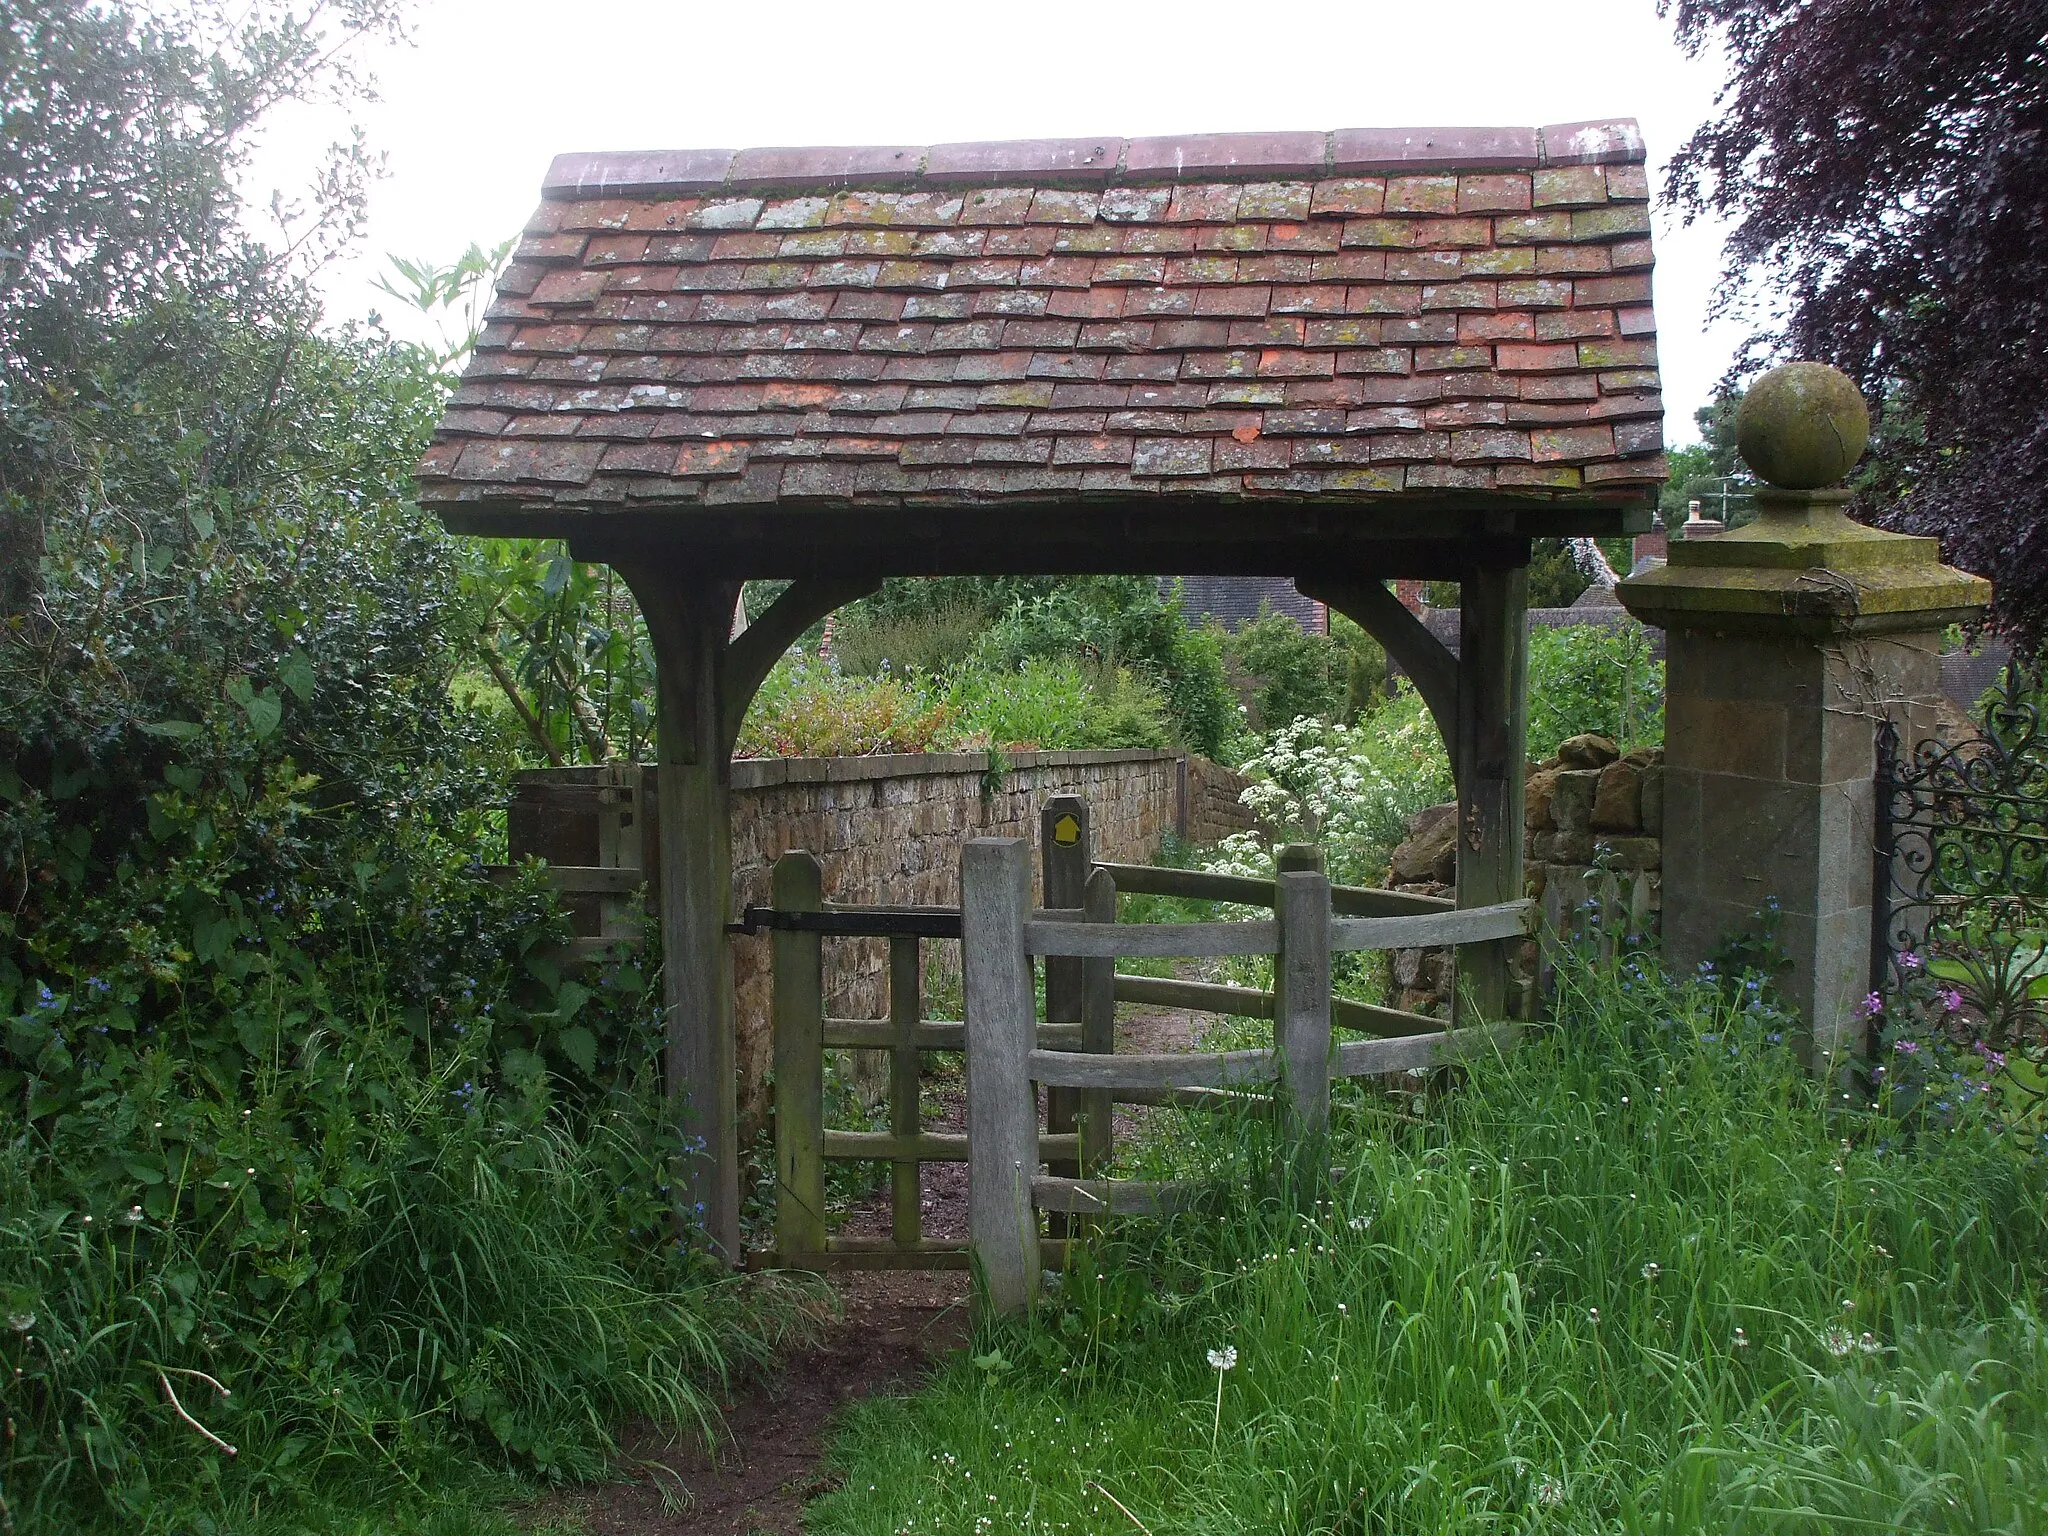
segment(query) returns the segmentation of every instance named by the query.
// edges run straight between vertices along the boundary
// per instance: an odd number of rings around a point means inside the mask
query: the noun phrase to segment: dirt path
[[[572,1490],[544,1500],[538,1516],[601,1536],[801,1536],[803,1506],[833,1485],[821,1462],[834,1420],[847,1404],[872,1394],[911,1391],[969,1337],[967,1276],[964,1272],[848,1273],[834,1278],[843,1311],[817,1346],[791,1356],[776,1372],[748,1383],[723,1408],[726,1426],[715,1450],[649,1433],[630,1438],[620,1464],[629,1481]],[[964,1238],[967,1232],[967,1168],[963,1162],[924,1165],[921,1186],[924,1233],[931,1237]],[[1188,1050],[1201,1016],[1149,1008],[1118,1020],[1119,1052]],[[850,1235],[887,1235],[890,1221],[886,1188],[851,1211],[841,1230]],[[929,1130],[964,1129],[964,1094],[957,1086],[940,1096],[940,1113],[928,1118]],[[1137,1128],[1133,1112],[1118,1109],[1118,1137]]]

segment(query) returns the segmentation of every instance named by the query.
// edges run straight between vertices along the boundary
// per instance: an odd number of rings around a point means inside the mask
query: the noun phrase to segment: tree
[[[1735,443],[1735,420],[1744,392],[1723,388],[1709,404],[1698,408],[1694,417],[1701,441],[1670,451],[1671,474],[1660,494],[1660,512],[1668,530],[1674,533],[1687,516],[1691,501],[1701,501],[1703,514],[1735,524],[1750,510],[1749,477],[1740,459]]]
[[[19,613],[32,592],[50,476],[64,465],[62,420],[75,377],[94,368],[109,327],[171,301],[190,307],[275,310],[317,260],[353,234],[361,215],[370,161],[357,141],[335,148],[302,203],[273,200],[274,239],[266,244],[247,231],[239,183],[249,164],[251,129],[280,102],[353,100],[367,88],[349,66],[350,48],[367,36],[398,32],[404,0],[258,0],[237,6],[200,0],[156,18],[94,0],[10,0],[0,32],[0,615]]]
[[[1723,48],[1732,68],[1717,111],[1673,158],[1667,193],[1684,210],[1733,218],[1726,304],[1771,291],[1784,299],[1783,318],[1757,335],[1739,367],[1787,355],[1829,360],[1859,380],[1876,411],[1875,454],[1859,483],[1861,515],[1890,527],[1940,536],[1946,557],[1997,582],[1996,622],[2024,637],[2039,638],[2048,621],[2048,241],[2048,0],[1660,0],[1688,53]]]

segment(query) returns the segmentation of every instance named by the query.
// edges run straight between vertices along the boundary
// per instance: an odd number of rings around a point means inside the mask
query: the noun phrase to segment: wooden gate
[[[1312,848],[1284,848],[1272,882],[1173,872],[1173,893],[1269,905],[1273,920],[1143,925],[1087,921],[1094,913],[1032,912],[1029,899],[1028,846],[1018,839],[975,839],[963,849],[961,886],[970,1166],[970,1250],[995,1311],[1021,1311],[1035,1298],[1046,1253],[1039,1213],[1154,1214],[1177,1209],[1194,1192],[1189,1186],[1038,1172],[1046,1150],[1037,1144],[1037,1087],[1081,1092],[1099,1100],[1162,1096],[1196,1104],[1239,1101],[1247,1093],[1271,1092],[1282,1111],[1284,1132],[1300,1150],[1320,1155],[1328,1118],[1331,1079],[1423,1070],[1449,1062],[1476,1046],[1502,1044],[1512,1026],[1503,1020],[1452,1023],[1358,1004],[1340,1011],[1331,992],[1331,955],[1343,951],[1518,943],[1534,929],[1536,904],[1526,899],[1464,909],[1385,892],[1345,889],[1345,906],[1376,915],[1337,916],[1334,892]],[[1143,993],[1189,1006],[1274,1019],[1275,1047],[1214,1053],[1122,1055],[1075,1051],[1043,1038],[1035,1016],[1033,957],[1113,964],[1117,956],[1193,957],[1273,955],[1275,987],[1269,992],[1185,982],[1146,981]],[[1334,1025],[1371,1029],[1382,1038],[1338,1041]],[[1132,981],[1112,974],[1111,996],[1140,996]],[[1090,879],[1090,895],[1115,875],[1099,868]]]
[[[964,1022],[923,1017],[924,941],[961,938],[960,907],[844,906],[824,900],[821,865],[810,852],[796,849],[778,858],[771,874],[771,906],[748,908],[740,925],[746,932],[772,931],[774,1106],[777,1176],[775,1246],[749,1254],[749,1266],[824,1269],[966,1268],[970,1259],[966,1240],[927,1238],[922,1229],[920,1169],[925,1162],[969,1161],[969,1134],[925,1130],[920,1106],[922,1052],[966,1050]],[[1045,969],[1047,1022],[1036,1028],[1034,1043],[1071,1052],[1108,1051],[1112,1044],[1113,1006],[1107,991],[1111,965],[1055,960]],[[1042,876],[1051,916],[1079,920],[1090,867],[1089,810],[1077,796],[1048,799],[1041,813]],[[838,1047],[888,1052],[887,1131],[831,1130],[824,1125],[825,1052]],[[888,1011],[883,1019],[848,1019],[827,1016],[823,959],[827,939],[882,938],[888,941]],[[1108,1101],[1059,1089],[1050,1096],[1048,1127],[1037,1137],[1033,1158],[1076,1178],[1106,1160],[1111,1137]],[[824,1166],[831,1160],[886,1161],[891,1171],[891,1232],[885,1239],[828,1234]],[[1114,889],[1088,909],[1114,920]]]

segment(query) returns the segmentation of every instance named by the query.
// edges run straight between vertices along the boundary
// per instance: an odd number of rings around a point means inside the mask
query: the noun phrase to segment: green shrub
[[[596,1477],[607,1467],[614,1428],[632,1418],[708,1427],[713,1410],[703,1390],[805,1323],[796,1293],[766,1311],[743,1284],[702,1272],[669,1242],[657,1095],[622,1090],[603,1114],[564,1120],[539,1077],[515,1088],[494,1072],[486,1002],[422,1061],[417,1042],[365,967],[341,1017],[310,1014],[289,987],[271,989],[272,1012],[242,1019],[246,1066],[233,1076],[157,1044],[81,1106],[39,1121],[0,1154],[0,1288],[11,1323],[0,1343],[12,1433],[5,1490],[16,1517],[31,1529],[238,1530],[259,1504],[275,1517],[337,1497],[342,1478],[355,1505],[406,1501],[427,1469],[472,1458],[546,1477]],[[195,1421],[238,1452],[231,1458],[168,1407],[172,1392]]]
[[[970,602],[957,602],[921,611],[873,610],[857,604],[842,612],[834,628],[833,656],[841,671],[850,676],[933,675],[949,671],[965,660],[992,619],[986,607]]]
[[[827,663],[797,653],[778,664],[753,701],[735,746],[736,756],[819,756],[925,752],[940,748],[958,733],[954,709],[934,696],[926,683],[915,677],[854,678],[843,675]]]
[[[1653,657],[1649,632],[1632,618],[1613,628],[1596,625],[1534,629],[1529,641],[1527,750],[1537,758],[1553,753],[1562,739],[1592,731],[1610,737],[1625,750],[1663,742],[1665,665]]]
[[[1220,754],[1237,726],[1237,705],[1225,678],[1221,632],[1188,628],[1178,594],[1162,598],[1153,580],[1141,577],[1093,577],[1068,581],[1041,596],[1017,599],[976,644],[970,665],[999,676],[1015,672],[1029,659],[1082,661],[1129,668],[1152,681],[1167,698],[1176,736],[1189,749],[1213,756]]]
[[[1351,678],[1351,656],[1346,647],[1331,637],[1305,633],[1296,619],[1265,606],[1257,618],[1242,627],[1226,646],[1229,658],[1252,683],[1251,726],[1264,732],[1304,717],[1333,721],[1342,717]]]
[[[1129,669],[1036,657],[1025,660],[1013,673],[994,673],[974,666],[961,669],[952,678],[948,697],[962,744],[1049,749],[1166,748],[1170,743],[1167,702],[1158,689]]]

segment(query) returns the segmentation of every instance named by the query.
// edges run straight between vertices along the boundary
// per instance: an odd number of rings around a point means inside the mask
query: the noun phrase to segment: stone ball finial
[[[1738,412],[1736,424],[1737,445],[1744,462],[1768,484],[1788,490],[1817,490],[1837,483],[1856,465],[1868,443],[1870,428],[1868,408],[1855,383],[1842,371],[1821,362],[1791,362],[1767,372],[1750,387]]]

